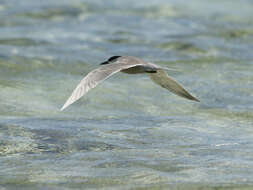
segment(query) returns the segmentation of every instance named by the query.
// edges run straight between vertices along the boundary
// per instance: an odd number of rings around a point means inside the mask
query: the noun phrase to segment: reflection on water
[[[249,190],[253,188],[253,129],[253,92],[252,43],[253,39],[252,14],[252,1],[224,1],[197,1],[151,0],[137,2],[132,0],[122,1],[77,0],[73,1],[14,1],[0,1],[0,91],[0,189],[155,189],[175,189],[179,190],[200,189],[236,189]],[[180,98],[157,86],[146,76],[141,75],[131,76],[124,74],[117,74],[90,92],[86,96],[62,113],[59,109],[83,76],[96,67],[104,60],[113,55],[130,55],[137,56],[164,66],[176,68],[180,71],[169,73],[200,99],[202,103],[194,103]]]

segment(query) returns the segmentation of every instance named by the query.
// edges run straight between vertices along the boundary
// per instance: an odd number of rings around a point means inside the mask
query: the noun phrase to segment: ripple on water
[[[253,190],[253,140],[253,111],[252,20],[252,3],[246,0],[242,3],[234,0],[206,1],[202,0],[188,1],[149,0],[143,1],[130,0],[120,1],[79,0],[69,1],[55,0],[33,1],[8,0],[0,2],[0,92],[0,189],[102,189],[115,190],[122,189],[229,190]],[[169,72],[170,75],[184,85],[186,89],[198,97],[202,103],[195,103],[179,98],[152,83],[149,78],[143,75],[133,76],[118,74],[106,81],[62,113],[59,109],[77,84],[88,72],[98,67],[100,62],[111,56],[127,54],[141,57],[166,67],[178,68],[179,72]]]
[[[35,134],[32,132],[24,128],[24,127],[12,125],[0,125],[1,133],[0,131],[1,140],[0,149],[0,153],[3,157],[4,156],[12,154],[21,154],[34,153],[39,152],[39,149],[35,139]]]

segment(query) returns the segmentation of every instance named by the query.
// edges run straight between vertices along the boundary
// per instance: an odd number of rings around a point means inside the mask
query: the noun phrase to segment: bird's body
[[[75,102],[85,94],[91,89],[95,87],[101,82],[114,74],[118,72],[123,72],[129,74],[134,74],[147,73],[154,82],[162,87],[167,89],[172,92],[180,96],[191,100],[200,101],[194,97],[190,94],[178,83],[173,79],[168,76],[165,70],[169,70],[171,69],[161,67],[157,65],[152,63],[146,62],[136,57],[130,56],[113,56],[106,61],[102,63],[100,67],[92,71],[86,75],[78,85],[69,98],[65,103],[61,109],[62,111],[71,104]]]

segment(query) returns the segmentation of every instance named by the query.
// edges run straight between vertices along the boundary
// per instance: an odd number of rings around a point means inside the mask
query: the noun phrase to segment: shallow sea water
[[[64,189],[147,190],[173,189],[182,190],[253,190],[253,11],[253,3],[249,0],[238,1],[234,0],[194,0],[190,1],[174,0],[119,1],[85,0],[25,0],[1,0],[0,5],[0,155],[0,190],[13,189],[25,190],[40,189]],[[191,102],[176,96],[154,84],[147,76],[141,75],[130,76],[120,73],[107,80],[63,112],[58,111],[82,77],[112,55],[130,55],[137,56],[164,66],[176,68],[181,71],[168,73],[180,82],[192,93],[200,99],[201,103]]]

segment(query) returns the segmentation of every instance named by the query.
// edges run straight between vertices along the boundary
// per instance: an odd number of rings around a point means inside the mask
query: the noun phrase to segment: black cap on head
[[[106,61],[100,64],[101,65],[108,64],[115,61],[120,57],[122,56],[113,56],[111,57]]]
[[[107,60],[110,62],[116,61],[117,59],[118,58],[122,56],[114,56],[112,57],[111,57]]]

